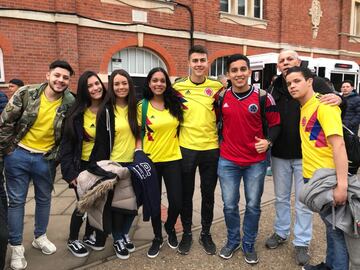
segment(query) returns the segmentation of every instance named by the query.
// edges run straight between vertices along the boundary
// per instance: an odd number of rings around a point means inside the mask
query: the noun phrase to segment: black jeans
[[[202,199],[201,206],[201,223],[203,232],[208,233],[210,229],[213,220],[214,200],[214,193],[217,182],[217,171],[219,155],[219,149],[206,150],[204,151],[192,150],[181,147],[182,157],[181,167],[182,171],[183,195],[183,204],[181,214],[181,219],[184,232],[191,232],[193,208],[193,204],[192,200],[195,186],[195,178],[196,168],[199,167],[200,179],[200,186]]]
[[[175,160],[177,161],[161,162],[154,163],[158,177],[158,181],[161,193],[162,183],[162,177],[165,183],[167,194],[168,203],[169,203],[167,220],[165,224],[165,228],[167,232],[173,231],[177,219],[180,213],[182,205],[182,189],[181,168],[181,164],[180,160]],[[160,215],[151,219],[154,234],[156,238],[162,238],[161,221],[161,215]]]
[[[8,235],[7,216],[7,199],[5,190],[4,186],[4,182],[3,171],[2,166],[0,166],[0,217],[0,270],[4,269],[8,240]]]

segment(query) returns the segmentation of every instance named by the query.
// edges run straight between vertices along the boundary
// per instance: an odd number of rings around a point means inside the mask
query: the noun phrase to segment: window
[[[360,42],[360,0],[352,0],[351,14],[350,33],[350,41],[356,42]]]
[[[264,29],[268,28],[267,27],[267,21],[263,19],[263,0],[220,0],[220,21],[223,22],[248,26]],[[356,1],[360,1],[360,0],[356,0]]]
[[[4,70],[3,57],[3,53],[1,47],[0,49],[0,82],[5,82],[4,74]]]
[[[226,57],[220,57],[215,60],[211,65],[210,67],[209,74],[212,77],[216,77],[220,75],[226,74],[226,63],[228,56],[224,56]]]
[[[263,0],[220,0],[220,11],[227,12],[234,15],[239,15],[256,18],[262,19],[263,15],[263,11],[262,8],[263,4]]]

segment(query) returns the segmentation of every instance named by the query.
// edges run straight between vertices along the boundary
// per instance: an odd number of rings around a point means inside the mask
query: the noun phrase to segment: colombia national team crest
[[[257,113],[258,109],[258,105],[253,103],[248,106],[248,111],[251,113]]]
[[[213,90],[210,88],[206,88],[204,91],[205,94],[210,97],[213,95]]]

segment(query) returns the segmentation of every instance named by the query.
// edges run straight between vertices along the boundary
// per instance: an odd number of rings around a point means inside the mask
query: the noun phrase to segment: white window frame
[[[4,67],[3,56],[3,52],[1,48],[0,49],[0,82],[5,82],[5,76]]]
[[[360,0],[352,0],[351,6],[350,29],[350,41],[355,42],[360,42],[360,29],[356,29],[357,25],[357,21],[360,21],[360,17],[358,18],[357,19],[356,8],[357,4],[359,9],[360,7]]]
[[[266,29],[267,27],[268,22],[267,21],[263,19],[263,4],[264,4],[263,0],[260,0],[260,18],[254,17],[254,1],[256,0],[245,0],[245,13],[244,15],[240,14],[238,14],[238,0],[228,0],[229,10],[229,12],[220,11],[220,21],[230,23],[244,25],[259,28]],[[220,0],[219,3],[220,5]]]
[[[108,65],[108,76],[114,70],[118,68],[113,68],[113,59],[121,59],[120,56],[121,53],[126,53],[128,56],[127,62],[127,66],[123,66],[119,67],[127,71],[130,76],[139,77],[146,77],[151,68],[158,67],[163,67],[166,71],[167,69],[165,62],[157,54],[145,48],[139,47],[127,47],[117,52],[112,56]],[[150,60],[150,68],[148,71],[146,68],[145,61],[143,61],[145,58],[145,54],[151,57]],[[129,55],[134,52],[135,57],[135,61],[131,61]],[[143,65],[142,68],[145,72],[139,72],[139,65]],[[135,71],[131,65],[135,63],[136,64]],[[155,58],[156,62],[152,62]]]

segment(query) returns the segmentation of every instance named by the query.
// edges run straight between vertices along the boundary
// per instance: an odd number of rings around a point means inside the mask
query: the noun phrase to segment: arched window
[[[226,57],[220,57],[215,60],[211,65],[209,72],[209,75],[213,77],[217,77],[219,75],[225,74],[226,72],[226,63],[228,56],[224,56]]]
[[[138,99],[141,98],[142,90],[146,77],[148,73],[152,68],[157,67],[161,67],[167,70],[166,66],[160,57],[151,51],[147,49],[135,47],[129,47],[118,52],[113,55],[108,65],[108,75],[110,75],[113,70],[119,69],[123,69],[127,71],[130,75],[134,81],[137,93]]]
[[[4,68],[3,59],[3,53],[1,47],[0,50],[0,82],[5,82]]]

